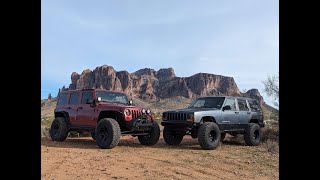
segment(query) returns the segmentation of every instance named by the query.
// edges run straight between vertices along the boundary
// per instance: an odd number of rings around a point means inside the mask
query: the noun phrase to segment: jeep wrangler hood
[[[105,107],[103,106],[107,107],[110,106],[114,107],[127,108],[134,108],[143,109],[142,107],[132,106],[126,104],[118,103],[104,102],[99,102],[99,106]]]

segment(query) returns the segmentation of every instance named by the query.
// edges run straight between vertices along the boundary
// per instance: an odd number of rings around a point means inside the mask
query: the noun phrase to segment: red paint
[[[115,92],[113,91],[91,89],[93,90],[73,90],[62,92],[60,93],[68,93],[68,97],[67,104],[63,105],[57,105],[55,112],[65,112],[68,114],[70,123],[74,125],[79,125],[96,126],[99,116],[100,112],[103,111],[114,111],[123,113],[122,117],[119,117],[121,122],[122,121],[128,122],[133,119],[133,114],[132,112],[129,116],[125,115],[125,109],[129,109],[131,112],[137,110],[135,111],[141,112],[143,108],[134,106],[122,104],[121,103],[103,102],[98,102],[96,101],[93,105],[89,104],[82,104],[82,94],[86,92],[93,93],[93,99],[97,99],[96,95],[96,91],[98,91]],[[70,104],[70,94],[74,92],[79,92],[79,95],[77,104]],[[152,117],[148,115],[148,119],[152,121]]]

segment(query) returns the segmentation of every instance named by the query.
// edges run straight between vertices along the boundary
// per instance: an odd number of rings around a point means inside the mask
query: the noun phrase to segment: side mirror
[[[133,101],[131,99],[129,102],[129,105],[133,105]]]
[[[227,110],[231,110],[231,106],[229,105],[225,105],[227,106],[224,106],[222,110],[224,111]]]

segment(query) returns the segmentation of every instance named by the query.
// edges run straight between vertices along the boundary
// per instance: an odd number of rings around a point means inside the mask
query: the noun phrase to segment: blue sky
[[[156,1],[142,0],[98,0],[94,1],[80,0],[41,0],[41,98],[46,98],[49,92],[56,97],[59,87],[70,85],[70,77],[72,72],[80,73],[85,69],[93,69],[104,64],[113,66],[117,71],[124,70],[132,72],[146,67],[156,69],[173,67],[177,76],[189,76],[199,72],[210,73],[234,77],[240,90],[255,88],[262,92],[263,88],[262,82],[269,75],[277,74],[279,70],[279,2],[275,0],[244,0],[240,1],[236,0],[223,1],[213,0],[177,0],[173,1],[167,0]],[[270,104],[272,100],[262,93],[266,102]]]

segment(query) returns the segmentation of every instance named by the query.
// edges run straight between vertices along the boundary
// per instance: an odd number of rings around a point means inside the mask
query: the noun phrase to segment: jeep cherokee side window
[[[63,105],[67,104],[68,97],[68,93],[60,93],[58,103],[57,101],[57,105]]]
[[[72,92],[70,95],[70,103],[71,105],[75,105],[78,104],[79,96],[79,92]]]
[[[226,99],[225,105],[223,106],[228,106],[228,104],[231,108],[231,111],[236,111],[235,99]]]
[[[237,99],[239,108],[239,111],[249,111],[249,109],[245,100],[239,99]]]
[[[92,91],[90,92],[82,92],[82,97],[81,104],[86,104],[87,99],[92,100],[93,100],[93,92]]]

